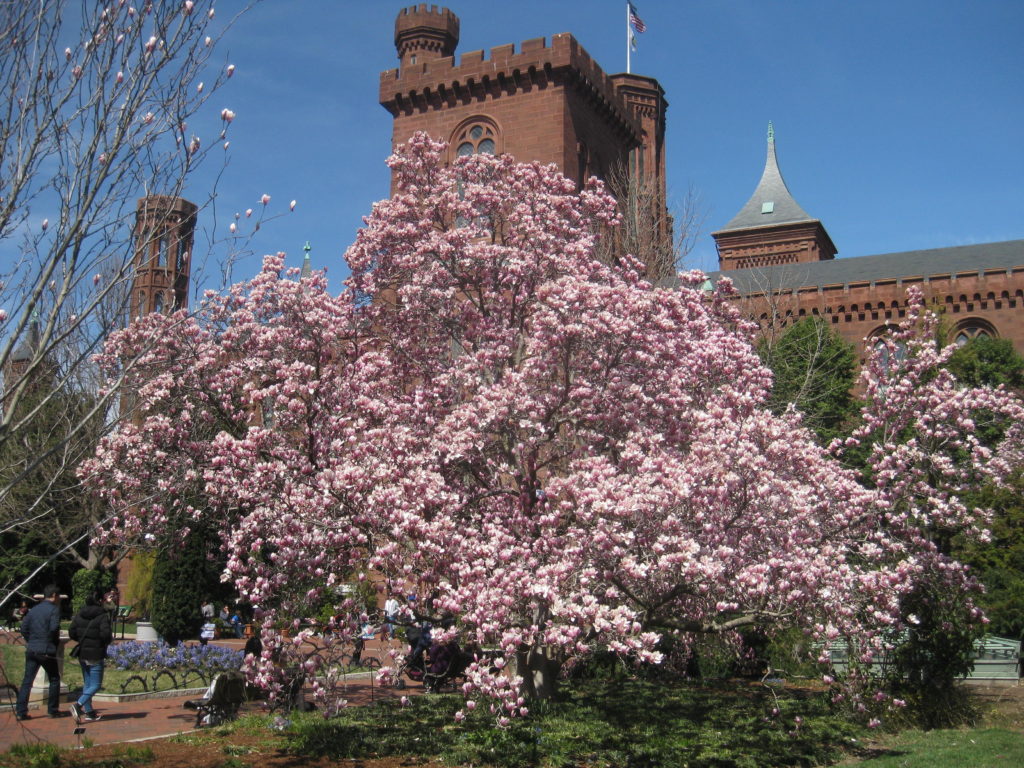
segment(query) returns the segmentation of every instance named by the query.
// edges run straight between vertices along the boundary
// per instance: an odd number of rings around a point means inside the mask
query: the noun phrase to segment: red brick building
[[[823,316],[842,337],[863,349],[864,342],[904,316],[907,287],[920,286],[927,302],[943,309],[950,342],[960,343],[979,335],[1009,338],[1019,352],[1024,353],[1024,242],[1020,240],[837,259],[837,250],[821,221],[810,216],[795,202],[783,179],[777,161],[773,131],[769,125],[767,158],[762,178],[750,199],[723,228],[714,233],[721,270],[710,278],[730,277],[749,305],[751,313],[767,332],[807,316]]]
[[[514,44],[463,53],[456,62],[455,53],[459,40],[459,18],[448,9],[422,4],[400,10],[395,25],[395,43],[400,67],[380,73],[380,104],[393,115],[393,146],[403,143],[418,130],[449,142],[451,156],[481,152],[510,154],[521,162],[536,161],[555,164],[567,176],[580,182],[594,174],[604,179],[617,166],[630,169],[655,188],[663,205],[665,197],[665,116],[668,105],[662,88],[655,79],[633,74],[607,75],[570,33],[555,34],[549,43],[541,37]]]
[[[153,195],[138,199],[134,232],[136,245],[133,289],[130,301],[130,318],[153,312],[172,312],[188,306],[190,265],[197,211],[197,205],[182,198]]]

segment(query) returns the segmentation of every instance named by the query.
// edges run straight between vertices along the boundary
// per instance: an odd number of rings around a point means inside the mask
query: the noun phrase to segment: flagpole
[[[626,73],[630,75],[631,69],[631,42],[630,19],[630,10],[629,3],[627,0],[626,11],[626,38],[627,62]]]

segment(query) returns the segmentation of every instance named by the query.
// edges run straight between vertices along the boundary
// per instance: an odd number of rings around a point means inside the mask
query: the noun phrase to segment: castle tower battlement
[[[396,20],[394,40],[402,68],[419,64],[430,60],[453,55],[459,40],[459,31],[460,23],[458,17],[447,8],[439,8],[435,5],[420,4],[401,9]]]
[[[521,90],[544,88],[557,84],[572,85],[616,122],[624,135],[639,145],[642,130],[637,115],[624,103],[614,82],[570,33],[553,35],[549,46],[543,37],[521,41],[518,54],[514,43],[493,47],[486,56],[484,49],[463,53],[456,64],[454,54],[433,58],[419,58],[415,65],[408,64],[401,51],[402,66],[380,73],[380,102],[394,117],[419,111],[443,109],[462,103],[513,96]],[[395,29],[401,23],[405,17],[401,13]]]

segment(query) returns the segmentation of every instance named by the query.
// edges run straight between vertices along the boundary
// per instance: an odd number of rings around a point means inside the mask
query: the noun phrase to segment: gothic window
[[[477,154],[499,154],[500,150],[499,143],[500,135],[497,127],[489,118],[481,117],[475,117],[464,123],[454,132],[451,143],[457,157],[462,157]]]
[[[154,304],[153,311],[157,313],[162,313],[164,308],[164,297],[162,292],[157,292],[154,297]]]
[[[181,274],[185,272],[188,255],[187,249],[187,241],[183,238],[178,240],[176,269],[177,273]]]
[[[952,335],[952,341],[958,346],[963,346],[973,339],[984,337],[997,337],[998,335],[992,325],[986,321],[979,318],[966,318],[958,323],[953,330]]]
[[[160,236],[158,247],[158,255],[157,266],[161,268],[166,268],[169,264],[170,240],[170,235],[166,233]]]
[[[147,297],[146,292],[143,290],[139,292],[139,296],[137,316],[141,317],[141,316],[147,312],[146,301]]]

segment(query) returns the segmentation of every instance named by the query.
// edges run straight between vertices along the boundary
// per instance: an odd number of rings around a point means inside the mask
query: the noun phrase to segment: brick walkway
[[[199,697],[194,695],[140,700],[119,703],[96,701],[94,706],[103,718],[97,723],[82,722],[84,733],[75,735],[76,724],[70,716],[53,719],[46,716],[45,708],[31,709],[29,719],[18,722],[11,711],[0,712],[0,752],[15,743],[49,742],[64,747],[77,747],[83,737],[98,745],[170,736],[194,730],[195,713],[183,708],[184,700]],[[422,685],[409,682],[409,687],[403,691],[372,685],[366,676],[352,676],[344,695],[350,705],[358,706],[367,704],[374,700],[422,693]],[[259,711],[261,706],[258,701],[243,706],[243,711]],[[67,712],[67,702],[61,706]],[[367,655],[374,649],[367,647]],[[307,698],[311,699],[308,689]]]

